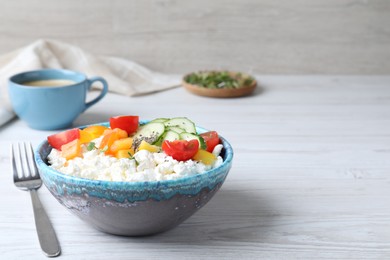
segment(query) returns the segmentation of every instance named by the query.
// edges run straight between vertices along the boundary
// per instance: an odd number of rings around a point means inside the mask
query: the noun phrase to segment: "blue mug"
[[[107,81],[100,77],[94,77],[88,78],[83,74],[78,72],[61,69],[44,69],[40,70],[30,71],[14,75],[9,80],[8,87],[11,103],[16,114],[32,128],[42,130],[52,130],[61,129],[69,127],[76,118],[87,109],[98,102],[107,94],[108,86]],[[96,98],[89,102],[86,102],[86,96],[92,85],[96,81],[101,82],[103,86],[101,93]]]

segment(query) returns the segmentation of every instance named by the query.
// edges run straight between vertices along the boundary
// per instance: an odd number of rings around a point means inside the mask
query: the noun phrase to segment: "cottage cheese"
[[[71,160],[67,160],[61,156],[61,152],[53,148],[51,152],[48,156],[48,160],[51,165],[51,167],[65,174],[88,179],[112,181],[127,181],[132,182],[151,181],[170,180],[198,174],[219,166],[223,161],[221,156],[219,156],[223,146],[220,144],[214,148],[213,154],[217,156],[217,159],[213,165],[206,165],[200,162],[189,160],[184,162],[178,161],[169,156],[164,153],[151,153],[145,150],[141,150],[134,154],[134,159],[128,159],[124,158],[120,159],[106,155],[101,151],[96,149],[88,151],[84,147],[83,157],[77,157]]]

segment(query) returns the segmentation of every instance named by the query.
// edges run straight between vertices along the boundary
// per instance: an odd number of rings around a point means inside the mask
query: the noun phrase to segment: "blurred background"
[[[169,73],[182,73],[202,69],[232,69],[257,74],[390,74],[390,1],[383,0],[219,0],[180,1],[176,0],[83,0],[58,0],[1,0],[0,17],[0,55],[27,45],[40,38],[60,40],[80,47],[94,54],[116,56],[135,61],[153,70]]]

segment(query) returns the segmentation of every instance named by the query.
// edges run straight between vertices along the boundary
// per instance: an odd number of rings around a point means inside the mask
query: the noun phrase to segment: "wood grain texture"
[[[390,74],[390,21],[390,2],[386,0],[320,0],[316,1],[304,0],[279,0],[207,1],[147,0],[143,1],[127,0],[88,0],[84,1],[14,0],[1,2],[0,17],[0,53],[5,53],[28,44],[39,38],[48,38],[62,40],[79,46],[96,54],[119,56],[133,60],[153,69],[171,73],[183,73],[203,69],[228,69],[257,74]]]
[[[202,126],[218,131],[232,143],[235,152],[233,166],[225,183],[217,195],[202,209],[181,225],[171,231],[153,237],[131,238],[113,236],[98,232],[83,223],[55,201],[46,188],[40,188],[39,194],[57,231],[63,252],[61,258],[66,259],[344,259],[390,259],[390,175],[390,77],[289,76],[258,76],[258,82],[261,87],[253,96],[235,99],[217,99],[195,96],[180,88],[150,95],[131,98],[110,94],[76,120],[75,125],[106,121],[109,116],[121,114],[137,114],[144,119],[160,117],[187,116]],[[12,185],[8,148],[11,143],[21,140],[31,141],[35,147],[51,132],[31,130],[22,121],[16,120],[0,129],[0,203],[2,207],[0,217],[0,254],[3,259],[20,259],[28,255],[30,259],[43,259],[35,232],[31,203],[28,193],[20,191]]]

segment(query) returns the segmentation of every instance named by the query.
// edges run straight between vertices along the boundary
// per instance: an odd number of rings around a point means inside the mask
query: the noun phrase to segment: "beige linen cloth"
[[[42,39],[36,41],[25,47],[4,55],[0,57],[0,126],[7,122],[15,116],[8,98],[7,84],[9,77],[20,72],[45,68],[62,68],[81,72],[85,74],[89,77],[94,76],[101,76],[107,80],[109,87],[109,91],[125,95],[132,96],[141,95],[164,90],[174,87],[179,86],[180,80],[178,76],[168,75],[150,71],[150,70],[132,61],[115,57],[97,56],[87,52],[78,47],[62,42],[54,40],[46,40]]]

